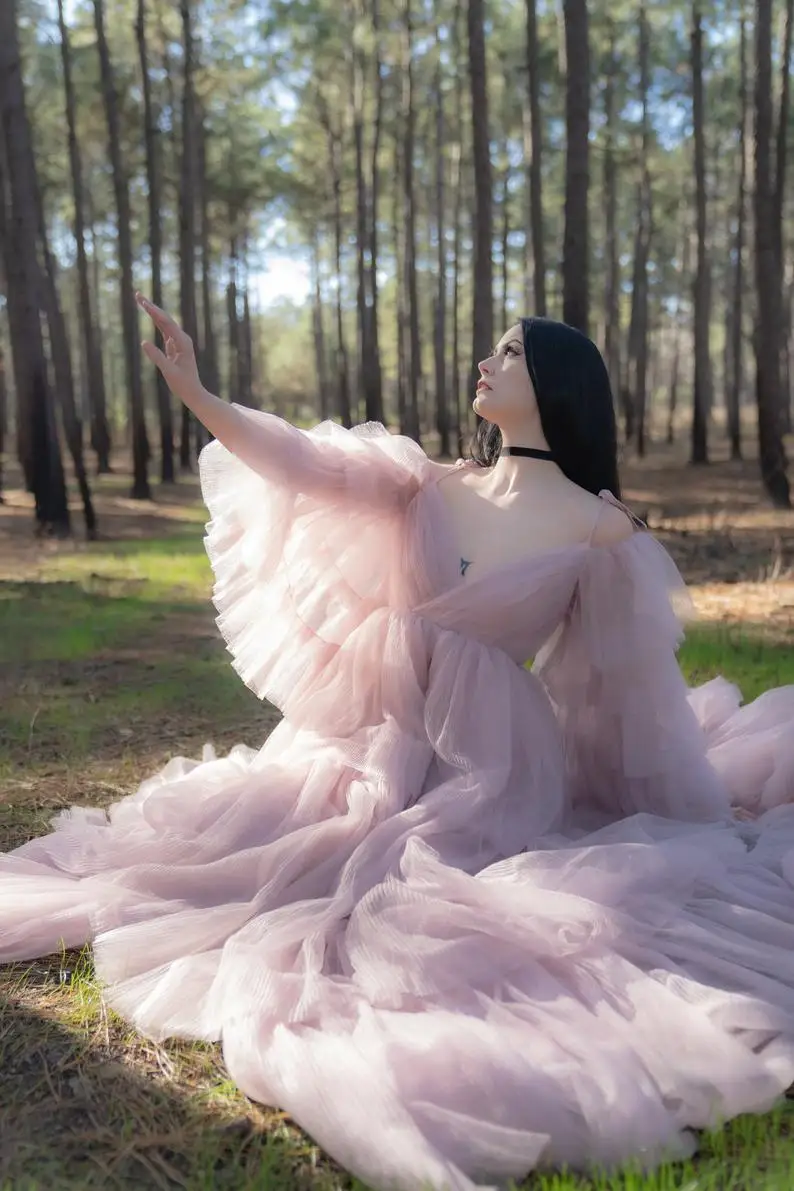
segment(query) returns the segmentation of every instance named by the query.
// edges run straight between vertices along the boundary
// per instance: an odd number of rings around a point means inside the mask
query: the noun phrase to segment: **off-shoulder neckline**
[[[634,542],[639,531],[647,531],[647,526],[624,504],[607,489],[601,489],[597,495],[599,499],[622,510],[630,518],[635,532],[620,541],[609,545],[595,544],[592,539],[542,550],[537,553],[491,569],[483,574],[468,579],[458,573],[457,582],[451,590],[468,591],[493,579],[525,569],[530,569],[557,556],[577,554],[587,555],[593,552],[614,553]],[[439,499],[439,504],[444,522],[444,537],[449,546],[451,556],[457,558],[459,548],[451,527],[449,515],[445,504]],[[451,470],[441,465],[433,481],[434,488],[445,475],[449,475]],[[470,461],[459,458],[451,467],[467,466]]]

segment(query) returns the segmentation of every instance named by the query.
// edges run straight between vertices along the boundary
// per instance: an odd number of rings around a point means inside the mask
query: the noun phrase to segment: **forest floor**
[[[56,810],[74,803],[104,805],[125,795],[175,754],[198,756],[208,738],[221,753],[240,741],[259,747],[279,716],[247,690],[230,667],[209,603],[210,574],[201,539],[206,514],[193,476],[157,493],[151,504],[127,500],[129,477],[122,472],[94,483],[101,538],[92,544],[80,540],[80,506],[74,506],[74,541],[35,540],[30,502],[10,470],[0,528],[0,851],[44,831]],[[324,1191],[356,1186],[284,1116],[247,1101],[227,1078],[216,1045],[156,1044],[140,1037],[104,1007],[88,950],[0,968],[0,1189],[151,1188]],[[707,468],[683,467],[676,449],[656,448],[648,462],[623,468],[625,498],[669,548],[689,582],[701,620],[689,633],[680,658],[691,683],[723,672],[751,698],[769,686],[794,682],[794,513],[774,512],[761,501],[756,464],[719,462]],[[787,1104],[766,1118],[744,1118],[705,1138],[695,1161],[668,1167],[647,1178],[631,1173],[601,1180],[538,1175],[523,1185],[533,1191],[571,1191],[584,1188],[790,1191],[794,1156],[794,1104]]]

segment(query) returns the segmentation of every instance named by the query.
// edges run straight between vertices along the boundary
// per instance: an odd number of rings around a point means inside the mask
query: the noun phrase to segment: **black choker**
[[[502,447],[500,454],[505,455],[520,456],[548,460],[553,460],[553,452],[534,448],[518,447],[509,447]]]

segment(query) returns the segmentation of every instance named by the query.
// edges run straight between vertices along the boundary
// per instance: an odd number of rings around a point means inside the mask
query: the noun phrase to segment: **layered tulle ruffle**
[[[693,1151],[692,1130],[771,1106],[794,1077],[794,800],[790,743],[794,692],[788,687],[741,709],[734,688],[718,682],[690,693],[677,667],[681,580],[662,548],[643,532],[608,550],[576,546],[464,583],[438,500],[437,471],[418,449],[376,427],[353,433],[327,425],[307,435],[246,410],[239,425],[251,432],[238,457],[214,443],[200,460],[220,627],[241,677],[286,714],[262,747],[175,760],[106,812],[76,808],[59,816],[53,832],[0,858],[0,960],[26,958],[91,940],[109,1003],[147,1034],[220,1040],[231,1076],[248,1095],[288,1111],[334,1158],[377,1188],[472,1190],[559,1163],[584,1168],[639,1159],[645,1166]],[[748,821],[733,821],[730,800],[746,809]]]

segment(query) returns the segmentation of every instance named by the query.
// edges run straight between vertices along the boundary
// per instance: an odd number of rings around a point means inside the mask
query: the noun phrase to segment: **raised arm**
[[[165,351],[149,340],[142,342],[143,352],[161,372],[172,392],[190,409],[217,441],[256,473],[275,482],[282,482],[296,490],[318,496],[349,496],[373,505],[398,507],[407,503],[418,489],[415,458],[413,469],[405,463],[421,448],[382,430],[377,434],[348,433],[341,442],[300,430],[276,415],[225,402],[205,389],[199,375],[192,340],[173,318],[140,294],[135,294],[140,308],[150,317],[163,337]]]

